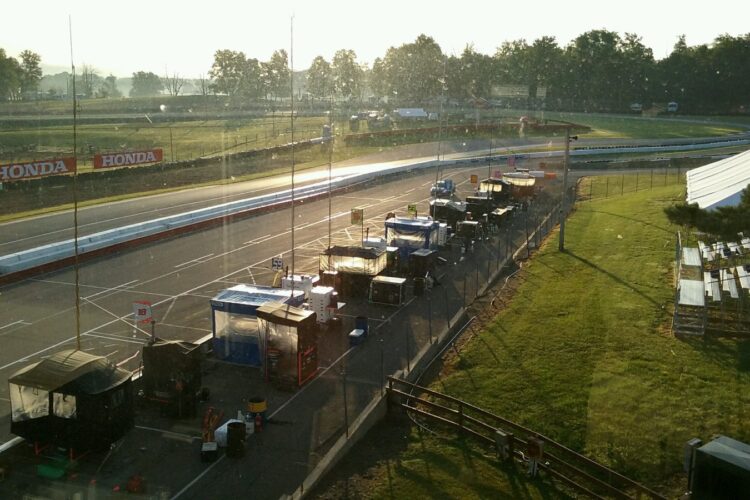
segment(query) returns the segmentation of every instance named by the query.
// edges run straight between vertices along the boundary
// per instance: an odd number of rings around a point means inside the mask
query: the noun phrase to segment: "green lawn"
[[[187,120],[178,117],[171,123],[149,122],[143,112],[143,122],[85,124],[79,125],[77,141],[83,152],[82,163],[84,167],[90,162],[89,144],[95,151],[108,151],[162,147],[167,159],[181,160],[225,152],[230,153],[282,144],[291,141],[289,118],[271,115],[227,119]],[[584,136],[599,138],[669,138],[721,136],[741,131],[743,127],[728,125],[722,122],[742,122],[741,117],[679,117],[697,121],[687,122],[670,118],[645,118],[627,115],[618,116],[583,113],[566,113],[546,112],[543,117],[551,120],[567,120],[593,128]],[[72,127],[68,125],[19,124],[16,128],[10,121],[0,132],[0,161],[5,162],[44,158],[57,154],[69,154],[72,148]],[[141,116],[141,110],[148,110],[152,114],[159,114],[158,99],[97,100],[81,101],[82,115],[91,118],[102,112],[123,113]],[[322,126],[328,119],[322,116],[310,117],[300,116],[296,121],[295,139],[300,140],[320,136]],[[12,109],[16,112],[53,114],[64,111],[68,103],[56,102],[19,103]],[[169,108],[187,114],[201,114],[200,103],[185,98],[181,100],[167,100]],[[494,120],[516,120],[520,110],[483,111],[480,120],[484,123]],[[424,137],[414,136],[409,139],[415,142],[437,140],[439,133]],[[349,134],[348,121],[338,121],[337,126],[339,133]],[[420,127],[437,127],[437,122],[423,122]],[[220,101],[211,102],[211,114],[215,113]],[[362,131],[366,130],[366,124],[362,122]],[[414,125],[401,124],[408,129]],[[442,139],[450,139],[446,133]]]
[[[312,493],[312,497],[319,500],[344,498],[466,500],[483,499],[571,499],[568,491],[544,478],[529,480],[523,465],[504,463],[498,460],[494,452],[480,449],[471,442],[453,438],[440,438],[412,426],[411,430],[404,417],[386,418],[377,424],[336,467],[335,477],[326,477]]]
[[[675,227],[670,226],[661,209],[679,199],[684,186],[672,185],[581,204],[566,228],[566,253],[558,253],[556,244],[549,244],[525,267],[516,298],[463,354],[457,371],[440,382],[438,388],[542,432],[626,474],[655,487],[668,488],[680,480],[682,445],[694,435],[708,440],[713,434],[724,433],[744,441],[750,440],[750,340],[704,339],[678,340],[669,333]]]
[[[716,119],[709,121],[702,117],[681,116],[676,119],[665,117],[648,118],[635,115],[626,115],[618,116],[589,113],[559,113],[547,112],[545,118],[552,119],[567,120],[591,127],[593,131],[584,135],[588,138],[615,138],[648,139],[721,136],[744,131],[742,127],[727,125],[722,120]],[[741,121],[726,117],[726,122],[736,122]]]
[[[566,253],[559,253],[555,236],[521,270],[515,297],[490,326],[467,345],[450,374],[433,384],[432,388],[466,400],[544,434],[674,498],[687,487],[681,469],[683,443],[694,436],[709,439],[719,433],[750,442],[750,340],[712,339],[677,339],[670,334],[675,228],[667,222],[662,208],[679,200],[685,187],[673,179],[669,185],[581,203],[566,227]],[[399,492],[392,496],[393,471],[381,478],[374,497],[413,498],[428,496],[447,498],[471,497],[498,498],[516,496],[507,473],[486,462],[462,456],[456,446],[431,437],[425,442],[413,430],[404,449],[395,460],[410,466],[395,476]],[[526,490],[522,496],[535,497]]]
[[[145,149],[163,147],[165,159],[183,160],[223,153],[233,153],[262,148],[291,142],[291,126],[289,118],[269,117],[262,118],[197,121],[178,121],[170,123],[148,123],[144,117],[143,123],[129,123],[81,125],[77,126],[77,143],[84,152],[79,159],[83,167],[90,166],[92,153],[88,149],[88,145],[101,152]],[[14,161],[47,157],[57,154],[70,154],[72,147],[72,125],[0,129],[0,161]],[[326,119],[322,117],[300,117],[295,122],[295,141],[319,137]]]

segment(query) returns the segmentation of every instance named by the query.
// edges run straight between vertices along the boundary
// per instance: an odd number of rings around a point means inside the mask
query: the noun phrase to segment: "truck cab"
[[[455,185],[453,179],[445,179],[438,181],[432,185],[430,192],[432,196],[437,196],[441,198],[450,198],[455,192]]]

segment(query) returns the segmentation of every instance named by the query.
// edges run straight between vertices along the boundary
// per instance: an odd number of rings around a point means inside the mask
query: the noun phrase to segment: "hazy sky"
[[[60,71],[70,66],[68,15],[72,16],[74,57],[77,68],[87,63],[103,74],[111,73],[123,77],[141,69],[164,75],[166,65],[169,72],[192,78],[209,71],[216,49],[242,50],[249,57],[267,60],[275,49],[290,48],[290,18],[294,14],[294,66],[296,70],[307,68],[314,57],[320,54],[329,61],[338,48],[354,49],[360,62],[371,63],[390,47],[413,41],[421,33],[432,36],[446,53],[458,55],[469,42],[480,52],[492,54],[503,41],[524,38],[530,42],[543,35],[553,35],[562,47],[584,31],[599,29],[637,33],[658,59],[668,55],[679,34],[685,34],[689,45],[709,43],[719,34],[739,35],[750,32],[750,0],[734,0],[705,3],[700,7],[684,0],[563,1],[527,0],[512,2],[497,0],[426,1],[390,0],[360,1],[355,0],[201,1],[157,1],[130,0],[125,2],[37,0],[31,2],[6,2],[2,9],[4,21],[0,30],[0,46],[13,57],[26,48],[39,53],[47,70]]]

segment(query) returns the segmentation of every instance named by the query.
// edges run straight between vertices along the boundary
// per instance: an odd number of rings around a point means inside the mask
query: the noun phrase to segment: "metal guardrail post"
[[[346,375],[346,370],[342,368],[341,374],[342,374],[343,391],[344,415],[345,433],[347,438],[349,438],[348,412],[347,390]]]

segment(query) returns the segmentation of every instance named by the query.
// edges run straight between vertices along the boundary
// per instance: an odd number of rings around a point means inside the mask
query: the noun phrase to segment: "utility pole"
[[[565,150],[563,168],[563,177],[562,194],[560,218],[559,252],[565,251],[564,243],[565,233],[565,225],[567,210],[567,179],[568,173],[570,140],[578,140],[578,136],[570,137],[570,126],[566,126],[565,131]]]

